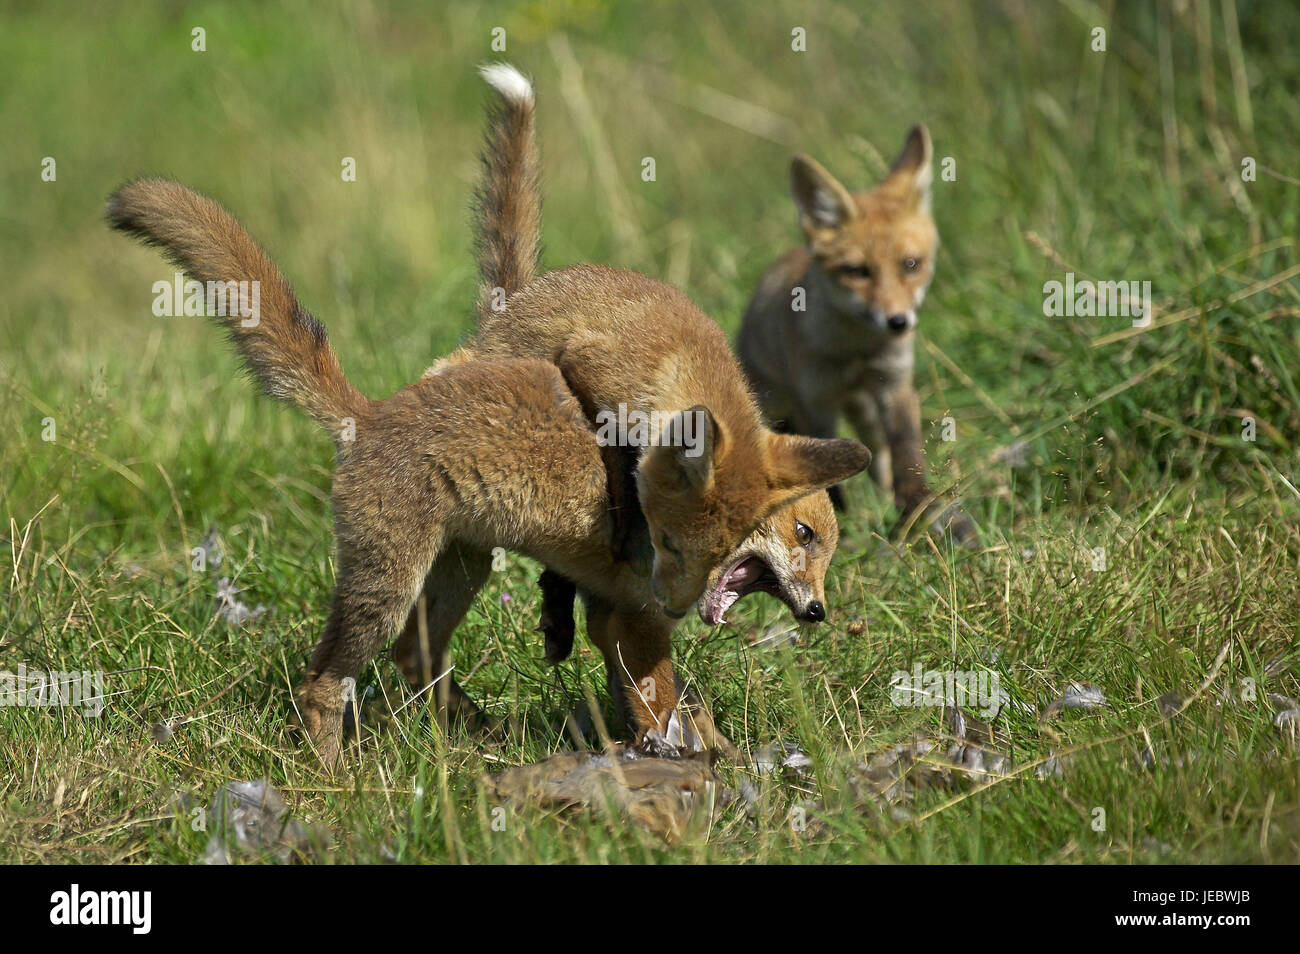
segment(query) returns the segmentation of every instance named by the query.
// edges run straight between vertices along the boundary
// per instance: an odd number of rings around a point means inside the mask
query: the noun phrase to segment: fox
[[[483,173],[476,200],[475,237],[481,281],[480,315],[495,301],[498,308],[537,277],[541,227],[540,166],[535,127],[535,96],[531,83],[509,64],[492,64],[481,69],[482,76],[496,95],[490,109],[482,157]],[[824,578],[838,542],[838,527],[828,494],[820,489],[781,507],[709,574],[696,608],[705,625],[720,625],[730,607],[750,593],[766,592],[785,602],[798,621],[817,624],[826,618]],[[572,583],[548,568],[539,581],[542,593],[541,630],[546,638],[546,660],[554,665],[568,656],[574,641],[573,605],[577,594]],[[513,354],[520,337],[506,333],[504,324],[486,323],[478,330],[478,341]],[[650,533],[636,500],[613,501],[624,513],[624,522],[637,524],[643,542]],[[615,456],[606,459],[611,467],[625,469],[630,461]],[[599,334],[599,324],[592,322],[589,332]],[[616,482],[611,485],[611,498],[616,498]],[[537,353],[527,346],[522,353]],[[470,345],[461,354],[473,353]]]
[[[883,181],[870,192],[851,193],[816,160],[802,153],[792,160],[789,181],[805,243],[785,254],[764,273],[744,314],[737,340],[737,354],[767,416],[785,432],[832,438],[842,416],[873,453],[868,474],[883,491],[892,495],[901,528],[919,520],[968,544],[977,531],[958,503],[945,504],[927,484],[920,422],[920,402],[913,382],[915,336],[919,311],[933,277],[940,236],[931,213],[932,141],[924,124],[910,129],[901,151]],[[838,510],[844,509],[843,489],[834,486],[831,494]]]
[[[700,446],[688,448],[663,440],[629,448],[605,444],[616,555],[649,562],[651,590],[665,615],[681,619],[718,578],[716,572],[766,518],[867,468],[871,452],[859,441],[778,434],[766,426],[748,382],[721,328],[683,293],[669,285],[636,272],[585,263],[540,273],[538,266],[541,214],[540,166],[535,129],[536,96],[531,82],[510,64],[491,64],[480,71],[498,97],[489,119],[476,221],[481,283],[478,330],[469,343],[443,363],[477,357],[534,357],[554,362],[592,421],[623,412],[673,414],[669,436],[683,432],[688,419],[702,424]],[[649,554],[626,547],[628,525],[644,518]],[[786,533],[809,525],[786,511],[774,523]]]
[[[628,726],[639,735],[655,730],[695,747],[735,752],[704,706],[679,682],[670,664],[673,621],[660,612],[643,569],[614,559],[609,546],[611,521],[603,452],[584,410],[554,363],[524,356],[452,362],[381,401],[364,396],[346,377],[322,323],[303,308],[276,264],[224,207],[178,182],[148,177],[125,184],[109,197],[105,214],[111,227],[156,248],[190,277],[201,282],[255,282],[260,294],[256,314],[219,316],[245,368],[267,395],[303,410],[334,438],[336,461],[331,493],[338,570],[325,628],[296,693],[299,718],[324,766],[334,769],[341,758],[344,712],[361,669],[396,635],[395,653],[406,677],[424,688],[437,681],[438,706],[449,713],[473,716],[478,709],[451,676],[434,681],[431,668],[447,659],[450,636],[490,572],[493,548],[503,546],[553,567],[588,595],[588,634],[604,657],[608,682]],[[758,542],[715,575],[718,585],[710,606],[723,609],[750,589],[768,587],[807,613],[814,590],[780,586],[751,562],[763,550]],[[830,558],[823,543],[808,547],[808,563],[820,567]]]

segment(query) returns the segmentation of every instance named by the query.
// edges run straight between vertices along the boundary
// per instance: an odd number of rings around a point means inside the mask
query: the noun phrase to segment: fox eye
[[[839,270],[840,275],[846,277],[868,279],[872,277],[872,270],[870,266],[865,264],[850,264],[841,266]]]
[[[903,265],[904,270],[908,272],[915,272],[921,267],[921,262],[920,258],[910,257],[904,260]]]
[[[795,530],[796,536],[800,544],[805,547],[811,544],[815,538],[815,534],[813,530],[805,524],[800,521],[796,520],[795,525]]]

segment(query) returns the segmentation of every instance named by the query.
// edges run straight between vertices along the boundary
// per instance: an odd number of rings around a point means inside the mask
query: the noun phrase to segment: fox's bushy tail
[[[169,260],[195,281],[225,285],[226,316],[219,316],[249,370],[267,394],[303,409],[338,439],[347,418],[354,418],[370,403],[345,377],[322,324],[299,305],[292,289],[275,264],[229,212],[212,200],[174,181],[145,177],[121,187],[109,198],[106,215],[112,227],[162,249]],[[230,283],[256,282],[257,293],[255,314],[247,315],[231,304],[240,300]]]
[[[539,159],[535,133],[535,99],[532,85],[517,69],[504,63],[481,67],[481,75],[500,97],[490,111],[482,157],[483,177],[476,195],[475,234],[482,285],[480,307],[486,315],[494,296],[509,296],[529,282],[537,273],[540,239],[541,200]]]

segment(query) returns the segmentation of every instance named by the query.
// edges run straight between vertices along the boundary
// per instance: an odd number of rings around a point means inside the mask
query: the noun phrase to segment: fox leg
[[[341,751],[343,711],[362,669],[405,622],[441,543],[441,528],[417,535],[412,527],[404,527],[409,539],[421,540],[421,552],[415,554],[390,544],[393,535],[373,527],[365,539],[353,539],[340,531],[338,545],[338,577],[324,634],[312,657],[299,693],[300,713],[304,727],[327,768],[336,765]]]
[[[682,733],[681,744],[688,748],[699,747],[718,750],[733,757],[737,750],[717,729],[711,716],[695,694],[685,688],[674,672],[671,661],[671,636],[674,622],[658,613],[618,610],[597,599],[587,597],[587,632],[604,657],[608,686],[630,735],[640,741],[650,729],[667,735],[674,710],[680,708],[678,720]]]
[[[410,612],[404,630],[393,647],[393,656],[409,682],[418,689],[427,689],[433,680],[448,668],[447,652],[452,636],[485,583],[491,571],[491,553],[458,543],[453,543],[437,560],[425,579],[423,592]],[[439,712],[453,718],[461,717],[474,726],[483,720],[483,713],[450,674],[438,681],[432,692]],[[420,637],[420,601],[425,606],[425,634]]]
[[[538,579],[542,595],[542,603],[539,629],[545,636],[545,657],[548,664],[555,665],[567,658],[571,653],[575,636],[575,621],[574,616],[576,587],[573,582],[547,568]]]
[[[909,381],[905,386],[897,388],[882,399],[882,415],[890,451],[895,505],[899,515],[898,527],[906,525],[916,511],[924,509],[934,531],[949,534],[960,544],[972,545],[977,539],[975,525],[956,502],[946,503],[935,496],[927,481],[921,437],[919,396]]]
[[[892,454],[879,407],[873,395],[865,390],[853,394],[845,404],[844,411],[851,426],[860,439],[873,452],[868,471],[873,481],[886,493],[892,493],[893,487]]]
[[[671,643],[666,637],[672,626],[655,627],[635,624],[642,622],[589,595],[586,600],[587,633],[604,658],[608,687],[629,733],[638,739],[649,729],[664,731],[668,716],[676,702],[676,682],[671,663]]]
[[[882,397],[883,420],[891,456],[893,491],[896,505],[901,515],[906,515],[925,503],[931,495],[926,479],[920,428],[920,411],[919,396],[909,382]]]

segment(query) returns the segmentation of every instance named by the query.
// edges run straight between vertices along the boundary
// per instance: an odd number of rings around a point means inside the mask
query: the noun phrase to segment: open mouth
[[[739,559],[723,572],[715,583],[701,599],[698,608],[701,619],[708,625],[719,625],[725,621],[725,614],[730,607],[743,597],[753,592],[762,591],[780,596],[780,582],[766,562],[757,556],[749,555]]]

